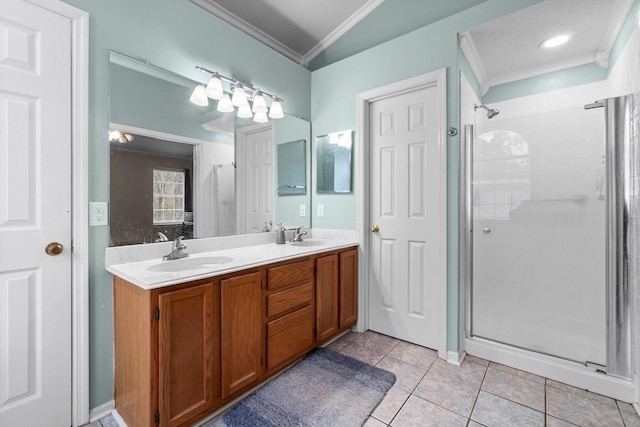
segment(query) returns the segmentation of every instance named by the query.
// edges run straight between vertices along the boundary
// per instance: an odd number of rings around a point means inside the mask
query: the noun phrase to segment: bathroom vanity
[[[195,254],[183,260],[161,261],[156,259],[120,264],[107,264],[107,269],[114,274],[115,404],[118,413],[129,426],[178,426],[190,424],[243,394],[314,349],[330,340],[354,324],[357,319],[357,248],[354,242],[310,239],[299,245],[282,245],[268,244]]]

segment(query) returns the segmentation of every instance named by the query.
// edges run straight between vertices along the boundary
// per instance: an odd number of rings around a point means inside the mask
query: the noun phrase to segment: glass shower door
[[[601,109],[589,110],[577,108],[517,118],[491,121],[475,126],[472,155],[472,249],[471,332],[474,336],[583,363],[606,364],[605,238],[606,234],[604,114]]]

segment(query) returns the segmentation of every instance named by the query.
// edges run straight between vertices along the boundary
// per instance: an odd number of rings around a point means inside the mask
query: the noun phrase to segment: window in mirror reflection
[[[156,225],[182,223],[184,219],[185,181],[185,170],[173,170],[153,169],[153,224]]]
[[[316,141],[317,147],[317,193],[351,193],[352,177],[352,145],[353,131],[343,131],[317,137]]]

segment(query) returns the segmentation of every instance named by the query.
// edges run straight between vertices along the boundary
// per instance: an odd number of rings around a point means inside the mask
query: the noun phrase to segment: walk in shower
[[[505,362],[518,357],[522,366],[554,366],[556,362],[570,370],[591,375],[606,373],[609,378],[631,379],[631,344],[629,300],[626,273],[626,211],[624,190],[632,96],[612,99],[591,105],[513,118],[487,120],[465,127],[465,139],[461,149],[461,279],[466,282],[464,331],[467,351]]]

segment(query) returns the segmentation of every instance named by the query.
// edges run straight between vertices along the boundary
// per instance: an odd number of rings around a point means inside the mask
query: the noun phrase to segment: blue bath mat
[[[321,348],[315,350],[291,368],[235,405],[224,414],[224,422],[230,427],[345,426],[361,426],[394,383],[396,379],[394,374],[332,351]]]

